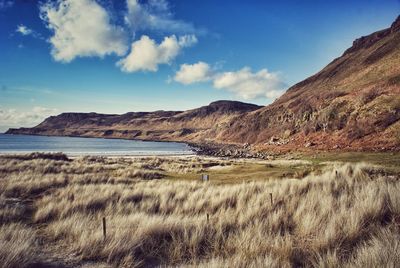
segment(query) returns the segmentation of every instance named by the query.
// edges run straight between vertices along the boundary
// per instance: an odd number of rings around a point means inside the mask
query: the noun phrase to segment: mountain
[[[208,137],[218,137],[218,131],[225,128],[225,125],[248,112],[262,108],[262,106],[234,101],[216,101],[208,105],[195,109],[183,111],[130,112],[122,115],[90,113],[63,113],[57,116],[51,116],[35,127],[29,128],[10,129],[5,133],[12,134],[22,134],[43,135],[97,137],[151,140],[198,141],[206,141]]]
[[[265,107],[245,103],[229,101],[218,101],[196,109],[185,111],[132,112],[121,115],[110,115],[91,113],[66,113],[56,116],[50,117],[34,128],[11,129],[6,133],[24,134],[85,136],[153,140],[183,141],[201,143],[207,142],[229,144],[250,144],[254,150],[281,151],[311,149],[370,150],[400,150],[400,15],[390,28],[379,31],[355,40],[352,46],[318,73],[295,85],[273,103]]]
[[[311,147],[326,149],[337,149],[342,148],[376,150],[399,149],[400,135],[400,15],[390,28],[370,34],[355,40],[351,48],[347,49],[342,56],[334,60],[318,73],[295,85],[273,103],[261,109],[249,113],[234,122],[220,134],[227,141],[233,142],[257,144],[263,149],[289,149]]]

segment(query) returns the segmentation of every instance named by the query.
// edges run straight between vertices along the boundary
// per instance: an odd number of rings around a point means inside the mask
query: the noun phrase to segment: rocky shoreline
[[[249,144],[240,145],[236,144],[227,144],[205,143],[187,143],[193,150],[196,154],[200,155],[220,157],[243,158],[250,158],[265,159],[270,160],[274,158],[274,154],[263,152],[255,152]]]

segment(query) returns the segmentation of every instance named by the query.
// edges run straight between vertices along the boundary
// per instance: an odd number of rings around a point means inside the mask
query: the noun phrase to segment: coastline
[[[71,157],[91,156],[106,157],[153,157],[151,156],[160,157],[196,156],[198,149],[185,142],[165,141],[156,140],[156,141],[147,140],[127,139],[97,137],[91,137],[51,135],[42,135],[20,134],[14,134],[0,133],[0,136],[22,136],[26,137],[33,136],[55,138],[75,138],[79,139],[83,138],[97,140],[118,140],[126,142],[129,141],[166,144],[166,143],[184,145],[185,148],[181,151],[172,148],[171,152],[167,149],[163,151],[156,147],[154,151],[148,150],[135,150],[135,148],[130,149],[128,148],[120,151],[117,149],[122,147],[120,143],[114,150],[110,144],[109,150],[99,151],[93,148],[93,151],[86,151],[72,150],[63,148],[57,149],[50,148],[42,149],[22,149],[12,148],[10,149],[6,148],[0,149],[0,156],[15,155],[23,155],[35,153],[48,153],[52,154],[57,153],[61,153]],[[70,148],[76,148],[75,146]]]
[[[33,136],[56,137],[83,138],[107,139],[114,140],[125,140],[147,142],[173,143],[182,144],[189,146],[190,150],[194,152],[193,154],[176,154],[174,155],[198,155],[220,157],[245,158],[270,159],[271,155],[266,153],[258,152],[253,152],[248,144],[243,145],[233,144],[226,144],[207,142],[198,142],[188,141],[188,142],[176,140],[138,139],[126,137],[109,137],[68,135],[52,135],[36,133],[34,134],[30,133],[28,134],[20,133],[16,134],[12,133],[0,133],[0,135],[10,135]],[[148,154],[147,156],[170,156],[175,154]],[[120,154],[126,156],[131,156],[134,154]],[[104,156],[111,156],[113,155],[104,154]],[[92,155],[103,155],[98,153]],[[88,152],[83,155],[90,155]],[[145,156],[140,154],[139,156]],[[118,154],[113,156],[120,155]]]

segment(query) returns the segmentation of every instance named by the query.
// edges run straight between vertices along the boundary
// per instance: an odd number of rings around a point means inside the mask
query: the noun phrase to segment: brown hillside
[[[400,138],[400,17],[389,28],[355,40],[352,47],[346,50],[343,55],[333,61],[318,73],[292,87],[282,96],[272,104],[261,109],[249,113],[240,119],[235,121],[221,133],[225,140],[242,143],[248,142],[258,144],[265,148],[274,148],[289,149],[313,146],[323,149],[350,148],[355,149],[399,149]]]
[[[215,137],[218,130],[224,128],[227,123],[238,116],[263,107],[261,106],[233,101],[217,101],[206,106],[186,111],[166,111],[144,112],[132,112],[120,115],[112,115],[92,113],[64,113],[57,116],[51,116],[34,128],[27,128],[11,129],[6,132],[12,134],[54,135],[59,136],[76,136],[118,138],[152,140],[196,141],[205,141],[209,137]]]

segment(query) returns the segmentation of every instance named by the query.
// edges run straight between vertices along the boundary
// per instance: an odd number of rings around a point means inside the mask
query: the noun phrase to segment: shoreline
[[[145,157],[158,156],[163,157],[174,156],[197,156],[198,149],[193,147],[193,145],[184,142],[166,141],[157,141],[145,140],[131,139],[115,138],[97,137],[71,136],[51,135],[29,134],[14,134],[0,133],[0,136],[36,136],[40,137],[71,138],[99,139],[106,140],[108,139],[113,140],[134,141],[138,142],[159,143],[172,143],[184,145],[187,147],[187,150],[179,151],[167,151],[169,150],[161,151],[128,151],[130,150],[122,151],[116,151],[110,150],[109,152],[93,151],[76,151],[72,152],[70,151],[56,150],[58,149],[53,150],[49,149],[50,150],[14,150],[10,149],[2,150],[0,148],[0,156],[15,155],[23,155],[35,153],[53,154],[60,153],[67,155],[69,157],[97,156],[100,157]]]
[[[276,151],[272,149],[270,150],[261,150],[250,144],[227,144],[208,142],[204,142],[160,140],[149,140],[135,139],[120,137],[107,137],[85,136],[57,135],[35,134],[14,134],[0,133],[0,135],[19,136],[32,136],[55,137],[81,138],[94,139],[102,139],[134,141],[161,143],[169,143],[184,144],[189,147],[189,148],[192,153],[153,154],[117,153],[106,154],[108,153],[96,153],[92,152],[86,153],[75,153],[61,152],[71,157],[88,156],[121,157],[149,157],[153,156],[166,157],[171,156],[175,157],[192,156],[202,156],[239,159],[271,160],[283,158],[290,159],[295,159],[302,155],[303,156],[321,155],[330,154],[334,155],[339,154],[349,154],[353,153],[358,154],[396,154],[400,152],[396,150],[381,151],[371,150],[362,151],[358,150],[320,150],[322,149],[292,151],[280,150]],[[18,151],[1,152],[0,150],[0,155],[25,154],[33,153],[39,151],[28,151],[24,152]],[[61,151],[52,151],[53,154]]]
[[[53,137],[85,138],[92,139],[101,139],[138,141],[145,142],[172,143],[183,144],[187,145],[194,154],[150,154],[146,155],[136,154],[121,154],[121,156],[156,156],[187,155],[197,155],[208,156],[221,157],[244,158],[269,159],[270,155],[271,154],[267,154],[259,152],[255,153],[250,150],[250,145],[246,144],[242,146],[235,144],[224,144],[205,142],[200,142],[198,143],[189,141],[187,142],[182,141],[164,140],[155,140],[133,139],[121,137],[107,137],[85,136],[63,135],[57,135],[35,134],[30,133],[28,134],[16,134],[0,133],[0,135],[21,136],[30,136]],[[82,153],[81,155],[89,155],[110,156],[112,155],[97,153]],[[19,153],[23,154],[35,152],[33,151],[28,151],[26,152],[8,152],[6,153],[0,152],[0,154],[12,154]],[[69,155],[72,153],[65,152],[61,152]],[[119,154],[115,154],[114,156],[119,156]]]
[[[18,156],[23,155],[27,155],[35,153],[44,154],[55,154],[60,153],[72,158],[79,157],[91,156],[96,157],[111,157],[109,158],[121,157],[128,158],[133,157],[137,158],[138,157],[187,157],[200,156],[196,154],[116,154],[114,153],[110,154],[88,153],[71,153],[59,151],[28,151],[18,152],[14,151],[4,152],[0,151],[0,156],[5,156],[16,155]]]

